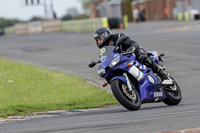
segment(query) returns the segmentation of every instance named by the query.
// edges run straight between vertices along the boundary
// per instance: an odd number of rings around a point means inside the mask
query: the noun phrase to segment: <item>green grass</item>
[[[5,59],[0,59],[0,117],[6,117],[12,115],[25,115],[32,112],[40,112],[54,110],[82,109],[88,109],[86,108],[96,107],[107,104],[113,104],[118,103],[113,96],[105,90],[102,90],[88,83],[82,78],[72,76],[62,73],[56,71],[39,68],[35,66],[19,63]]]

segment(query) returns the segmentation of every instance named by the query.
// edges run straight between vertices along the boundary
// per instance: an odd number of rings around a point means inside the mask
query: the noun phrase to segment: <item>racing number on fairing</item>
[[[163,94],[160,90],[160,92],[154,92],[154,97],[159,97],[163,96]]]

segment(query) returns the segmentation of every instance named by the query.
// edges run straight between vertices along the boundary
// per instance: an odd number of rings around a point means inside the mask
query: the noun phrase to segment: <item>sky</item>
[[[26,6],[22,3],[25,3],[25,0],[0,0],[0,17],[5,17],[3,18],[11,19],[16,18],[22,20],[29,20],[33,16],[37,16],[44,17],[45,15],[44,6]],[[58,18],[59,18],[65,14],[66,14],[67,9],[74,7],[76,7],[80,13],[82,10],[82,6],[80,0],[52,0],[53,2],[53,7],[56,14]],[[47,4],[49,0],[39,0],[43,2],[46,1]]]

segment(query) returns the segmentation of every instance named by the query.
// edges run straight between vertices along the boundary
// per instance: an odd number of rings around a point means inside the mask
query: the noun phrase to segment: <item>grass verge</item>
[[[5,59],[0,58],[0,117],[6,117],[12,115],[25,115],[32,112],[37,112],[55,110],[80,109],[85,109],[99,106],[109,104],[113,104],[118,103],[113,96],[105,90],[102,90],[88,83],[83,79],[55,71],[39,68],[35,66],[25,64],[12,61]]]

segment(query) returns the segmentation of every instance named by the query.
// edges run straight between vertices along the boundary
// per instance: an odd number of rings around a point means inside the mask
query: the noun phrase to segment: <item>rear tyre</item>
[[[126,83],[125,83],[120,80],[116,79],[111,82],[111,89],[113,93],[113,94],[120,104],[123,106],[127,109],[131,111],[137,110],[140,109],[141,105],[141,101],[140,96],[137,90],[136,89],[132,89],[134,90],[130,92],[128,88]]]
[[[179,104],[181,102],[182,98],[182,94],[179,86],[177,82],[171,77],[174,81],[174,85],[166,87],[164,90],[165,90],[166,98],[163,102],[168,105],[170,106]]]

